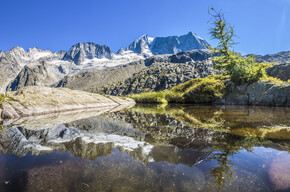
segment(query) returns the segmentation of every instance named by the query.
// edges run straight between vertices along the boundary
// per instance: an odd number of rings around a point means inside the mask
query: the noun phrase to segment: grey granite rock
[[[272,76],[280,79],[284,81],[288,81],[290,78],[290,63],[285,63],[283,64],[275,65],[266,69],[267,74],[270,76]]]

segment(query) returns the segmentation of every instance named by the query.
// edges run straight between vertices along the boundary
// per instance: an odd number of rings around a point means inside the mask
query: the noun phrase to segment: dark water
[[[102,113],[84,113],[60,115],[30,119],[24,119],[13,122],[2,122],[0,134],[0,191],[122,191],[249,191],[290,191],[290,108],[219,106],[204,106],[172,105],[168,106],[138,105],[129,109],[113,110]]]

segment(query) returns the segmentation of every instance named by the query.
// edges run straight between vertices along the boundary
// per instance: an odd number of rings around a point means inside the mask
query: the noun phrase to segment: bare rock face
[[[0,57],[0,92],[5,91],[6,87],[12,79],[16,77],[17,73],[21,70],[21,66],[16,62],[13,61],[8,58],[2,57]]]
[[[229,83],[227,93],[223,100],[218,102],[230,105],[251,105],[272,106],[277,106],[290,107],[290,84],[277,84],[269,82],[264,81],[260,81],[251,84],[247,84],[236,86],[232,83]]]
[[[49,86],[58,81],[59,79],[64,77],[67,73],[63,68],[62,66],[50,65],[48,65],[45,61],[41,61],[40,64],[34,65],[27,65],[23,67],[23,68],[14,80],[8,85],[7,89],[13,91],[20,89],[21,87],[30,86]]]
[[[90,42],[86,43],[79,43],[71,47],[69,51],[65,54],[64,59],[71,60],[72,60],[78,65],[86,59],[101,58],[103,58],[112,59],[114,54],[109,47],[105,45],[101,46],[97,44]]]
[[[94,108],[110,106],[117,106],[123,104],[135,103],[130,99],[125,99],[114,97],[106,97],[101,95],[89,93],[81,91],[76,91],[64,88],[53,88],[32,86],[23,88],[15,92],[8,92],[7,95],[12,99],[3,102],[1,105],[2,111],[1,117],[4,119],[8,119],[29,116],[40,115],[58,112],[70,111],[90,108]]]
[[[282,64],[276,65],[275,66],[267,68],[266,71],[269,76],[272,76],[280,79],[284,81],[288,81],[290,78],[290,63],[286,63]]]

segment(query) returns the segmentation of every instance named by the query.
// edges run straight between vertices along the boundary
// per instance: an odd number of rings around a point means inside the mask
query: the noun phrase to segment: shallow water
[[[290,108],[225,106],[201,106],[179,105],[162,106],[150,105],[138,105],[129,109],[117,110],[101,113],[87,113],[83,118],[58,118],[58,116],[21,120],[10,122],[2,122],[0,134],[0,191],[126,191],[290,191]],[[66,119],[62,124],[60,119]]]

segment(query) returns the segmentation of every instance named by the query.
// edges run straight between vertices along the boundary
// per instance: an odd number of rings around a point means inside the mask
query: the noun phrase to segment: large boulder
[[[125,99],[116,97],[108,96],[104,96],[97,94],[90,93],[82,91],[71,90],[66,88],[58,88],[42,87],[32,86],[30,87],[25,87],[15,92],[8,92],[7,94],[10,99],[8,99],[1,104],[2,111],[1,116],[4,119],[8,119],[15,118],[38,115],[42,115],[51,113],[60,112],[71,111],[83,109],[96,108],[112,106],[118,106],[118,105],[134,103],[134,101],[130,99]]]

